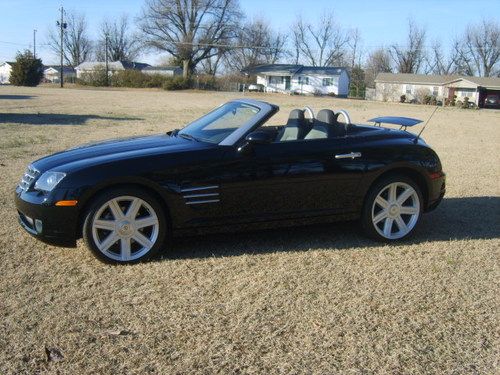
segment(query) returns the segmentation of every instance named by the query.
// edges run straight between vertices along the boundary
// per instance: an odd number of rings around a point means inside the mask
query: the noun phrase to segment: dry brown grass
[[[500,232],[500,111],[440,109],[423,135],[441,156],[448,179],[448,195],[438,210],[423,217],[423,222],[413,240],[390,247],[367,241],[352,224],[329,225],[238,234],[215,235],[180,239],[164,260],[132,266],[111,266],[100,263],[80,243],[77,249],[63,249],[41,244],[23,232],[18,225],[12,197],[14,188],[28,161],[80,143],[106,138],[162,132],[181,125],[237,94],[211,93],[174,93],[138,90],[123,91],[0,87],[0,261],[0,373],[119,374],[215,373],[422,374],[493,374],[499,372],[499,301],[498,297]],[[425,118],[432,112],[432,107],[270,95],[253,95],[279,104],[282,108],[275,122],[283,121],[291,108],[311,105],[317,110],[323,107],[346,108],[357,123],[376,115],[402,115]],[[64,360],[48,362],[44,347],[60,349]]]

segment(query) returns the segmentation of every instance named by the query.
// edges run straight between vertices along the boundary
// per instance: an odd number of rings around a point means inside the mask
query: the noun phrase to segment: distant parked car
[[[486,96],[484,103],[484,107],[487,108],[500,108],[500,96],[497,94],[490,94]]]
[[[263,92],[264,90],[264,85],[260,84],[250,84],[248,87],[248,91],[251,92]]]

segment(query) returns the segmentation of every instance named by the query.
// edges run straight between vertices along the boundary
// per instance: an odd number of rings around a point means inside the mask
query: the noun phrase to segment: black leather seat
[[[291,111],[286,125],[277,136],[277,142],[290,141],[304,139],[305,135],[309,132],[310,128],[305,120],[304,115],[304,110],[296,109]]]
[[[339,114],[335,114],[332,110],[327,109],[323,109],[318,112],[312,128],[309,132],[304,139],[320,139],[345,136],[346,133],[345,126],[344,126],[338,122],[337,118]]]

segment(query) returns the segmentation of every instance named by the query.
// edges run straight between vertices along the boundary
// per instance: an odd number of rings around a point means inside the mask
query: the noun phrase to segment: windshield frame
[[[259,126],[278,111],[280,107],[261,101],[249,99],[237,99],[222,104],[198,119],[185,126],[181,131],[187,129],[192,124],[196,122],[200,119],[211,114],[213,112],[224,105],[232,103],[241,103],[255,108],[259,110],[256,114],[238,128],[228,135],[218,143],[214,143],[201,139],[197,139],[198,141],[223,146],[234,146],[250,132]]]

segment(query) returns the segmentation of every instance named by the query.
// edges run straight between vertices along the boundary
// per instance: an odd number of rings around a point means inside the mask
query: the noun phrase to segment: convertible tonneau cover
[[[378,117],[368,120],[370,122],[374,122],[374,123],[379,125],[382,123],[399,125],[403,127],[410,127],[418,124],[424,121],[422,120],[412,118],[404,117],[385,116],[383,117]]]

